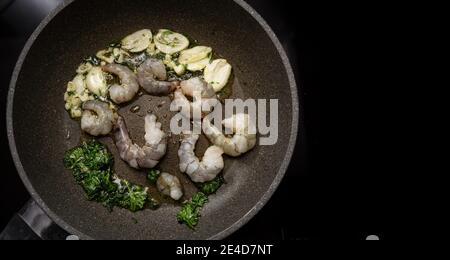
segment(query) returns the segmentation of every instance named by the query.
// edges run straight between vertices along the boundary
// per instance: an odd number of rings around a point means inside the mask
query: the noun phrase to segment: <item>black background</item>
[[[301,104],[300,131],[294,156],[286,176],[270,201],[249,223],[227,239],[233,240],[250,239],[281,239],[294,240],[317,239],[364,239],[373,233],[383,238],[388,237],[386,219],[387,207],[384,199],[386,195],[386,176],[390,171],[383,166],[390,160],[392,151],[382,148],[384,141],[382,135],[386,128],[380,129],[379,124],[381,118],[378,114],[382,109],[373,109],[372,104],[380,107],[378,99],[386,94],[386,89],[377,89],[382,84],[390,84],[382,81],[391,70],[378,68],[383,56],[382,47],[385,41],[376,37],[380,24],[376,24],[378,7],[360,8],[358,13],[337,11],[337,7],[319,3],[315,4],[293,1],[271,0],[247,0],[267,21],[280,39],[288,54],[295,70]],[[22,9],[22,17],[6,15],[8,10],[0,14],[0,46],[1,56],[0,93],[1,112],[0,143],[2,159],[0,189],[0,230],[4,227],[12,215],[30,198],[20,180],[9,153],[5,123],[6,96],[10,78],[16,60],[27,38],[42,16],[34,9]],[[340,10],[348,7],[339,5]],[[380,146],[384,153],[378,153]]]

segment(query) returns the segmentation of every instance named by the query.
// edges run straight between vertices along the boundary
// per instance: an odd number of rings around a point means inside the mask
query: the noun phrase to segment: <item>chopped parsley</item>
[[[127,180],[121,179],[115,176],[112,168],[114,161],[112,154],[107,149],[104,145],[97,141],[93,141],[85,142],[81,145],[67,151],[64,157],[64,163],[65,167],[71,170],[76,181],[83,188],[86,193],[88,200],[101,203],[111,211],[114,207],[120,207],[135,212],[143,209],[148,202],[150,208],[156,208],[159,203],[147,193],[147,188],[131,183]]]
[[[177,215],[177,218],[178,222],[186,224],[189,228],[193,229],[197,226],[200,216],[200,212],[203,206],[208,202],[208,198],[204,193],[200,192],[198,192],[192,197],[190,201],[185,202],[182,208]]]
[[[160,60],[165,60],[166,55],[164,53],[160,52],[159,52],[155,54],[150,56],[152,58]]]
[[[154,184],[156,183],[158,179],[161,174],[161,172],[159,170],[151,169],[148,174],[147,176],[147,180],[148,179],[150,183]]]
[[[226,182],[221,174],[214,179],[208,182],[202,183],[197,184],[197,186],[201,192],[207,195],[210,195],[216,193],[219,188]]]

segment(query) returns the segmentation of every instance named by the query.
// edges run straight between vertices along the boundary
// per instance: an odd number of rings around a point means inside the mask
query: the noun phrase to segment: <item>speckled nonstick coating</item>
[[[221,239],[235,231],[257,213],[270,197],[283,177],[291,158],[297,134],[298,110],[297,90],[291,67],[285,53],[273,32],[255,11],[242,1],[179,0],[149,1],[145,0],[123,1],[102,0],[90,1],[67,1],[44,20],[29,40],[21,55],[12,78],[8,99],[7,124],[11,152],[20,176],[33,197],[57,224],[83,239]],[[63,153],[80,142],[79,122],[72,120],[64,109],[63,96],[67,83],[72,77],[82,58],[103,48],[110,42],[142,28],[158,29],[167,28],[184,33],[217,51],[233,65],[235,77],[233,87],[233,97],[246,98],[279,99],[279,140],[275,146],[258,146],[252,151],[237,159],[226,158],[224,175],[227,182],[203,209],[200,222],[195,232],[176,222],[176,214],[180,206],[176,203],[166,203],[158,211],[146,210],[136,213],[117,208],[111,213],[100,204],[87,201],[81,188],[75,183],[71,173],[62,166]],[[141,111],[135,115],[129,112],[130,105],[121,109],[135,141],[143,144],[143,116],[148,109],[155,112],[164,123],[164,128],[168,131],[169,114],[164,119],[170,99],[166,98],[157,98],[144,95],[132,103],[142,105]],[[179,176],[185,186],[187,199],[196,190],[186,176],[179,172],[177,154],[179,144],[174,137],[169,140],[168,153],[159,167],[165,171]],[[141,184],[146,184],[144,173],[132,170],[120,160],[110,137],[100,139],[108,145],[115,157],[115,170],[121,176]],[[197,151],[200,156],[209,143],[203,138]],[[161,109],[156,105],[166,101]]]

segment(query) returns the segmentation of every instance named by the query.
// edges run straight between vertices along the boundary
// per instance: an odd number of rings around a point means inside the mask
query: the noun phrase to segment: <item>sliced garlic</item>
[[[71,117],[74,118],[80,118],[82,116],[82,112],[80,108],[75,109],[71,110]]]
[[[187,70],[192,71],[199,71],[205,68],[210,62],[210,58],[208,57],[199,61],[192,63],[187,64]]]
[[[185,50],[181,52],[178,60],[181,64],[185,64],[186,66],[188,64],[197,62],[204,59],[208,57],[212,51],[212,48],[204,46],[196,46],[196,47],[186,50]]]
[[[93,67],[88,73],[86,77],[86,85],[89,91],[94,94],[98,96],[106,96],[107,92],[107,85],[105,77],[101,68],[99,67]]]
[[[122,43],[122,48],[128,51],[133,52],[140,52],[146,50],[149,46],[151,42],[152,38],[152,34],[150,30],[146,29],[145,29],[138,31],[124,38],[121,43]]]
[[[119,48],[113,48],[113,51],[112,52],[114,56],[115,57],[119,56],[121,53],[121,49]]]
[[[172,54],[176,53],[185,49],[189,46],[189,41],[184,35],[177,33],[171,31],[166,29],[161,29],[155,37],[154,41],[157,49],[158,49],[162,52],[168,54]]]
[[[104,61],[109,64],[114,62],[115,57],[114,56],[111,50],[107,49],[103,49],[105,50],[98,51],[96,54],[96,57],[103,61]]]
[[[186,72],[186,66],[181,64],[178,65],[174,64],[173,66],[173,70],[175,71],[178,76],[180,76]]]
[[[155,43],[151,43],[147,49],[146,51],[148,55],[152,56],[158,53],[159,51],[160,50],[156,49],[156,47]]]
[[[76,95],[82,95],[86,89],[85,78],[83,75],[79,74],[77,76],[76,75],[72,81],[74,89],[69,91],[74,91]]]
[[[83,102],[90,101],[88,100],[92,100],[95,98],[91,95],[88,94],[90,93],[84,93],[84,94],[79,96],[80,100]]]
[[[123,50],[119,48],[115,48],[113,49],[114,61],[117,63],[122,64],[128,56],[129,58],[130,56],[130,54],[124,50]]]
[[[186,69],[186,66],[182,64],[177,64],[177,63],[173,61],[172,56],[168,54],[166,54],[164,59],[163,62],[167,67],[173,69],[177,75],[181,76],[181,75],[185,73]]]
[[[88,63],[84,63],[79,66],[76,71],[79,74],[84,74],[88,72],[92,67],[92,64],[87,62]]]
[[[171,67],[173,67],[170,65],[175,64],[172,59],[172,56],[168,54],[166,54],[164,59],[163,62],[166,66]]]
[[[205,70],[204,71],[204,77],[205,81],[212,85],[215,91],[215,92],[219,92],[227,83],[231,74],[232,68],[232,66],[224,59],[216,59],[206,66]]]
[[[81,116],[81,106],[82,102],[84,102],[83,98],[86,92],[87,92],[85,80],[85,76],[82,74],[77,74],[72,81],[68,82],[67,86],[67,90],[64,95],[65,105],[66,110],[69,111],[72,118],[76,118]]]

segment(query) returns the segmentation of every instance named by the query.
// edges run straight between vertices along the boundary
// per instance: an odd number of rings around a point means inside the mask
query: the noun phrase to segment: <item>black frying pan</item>
[[[275,35],[258,14],[242,0],[215,1],[199,0],[136,0],[132,1],[106,0],[86,1],[67,1],[46,18],[30,38],[20,57],[13,75],[8,98],[7,115],[8,136],[12,155],[21,178],[34,199],[55,222],[70,233],[86,239],[221,239],[234,232],[256,214],[268,200],[280,182],[286,170],[293,151],[297,134],[298,110],[297,91],[293,73],[287,57]],[[279,99],[279,138],[277,144],[272,146],[258,146],[252,151],[237,159],[225,158],[224,176],[227,182],[203,209],[200,222],[195,232],[177,223],[175,217],[180,205],[168,202],[156,211],[146,210],[136,213],[116,208],[112,213],[99,204],[87,201],[83,192],[63,165],[62,160],[65,151],[79,144],[81,136],[78,122],[72,120],[64,109],[63,97],[67,81],[71,79],[82,58],[103,48],[110,42],[142,28],[152,29],[167,28],[186,34],[219,52],[234,66],[233,98]],[[132,104],[122,108],[120,112],[126,119],[133,136],[141,136],[143,131],[143,119],[137,114],[129,113],[130,106],[140,104],[142,111],[152,110],[165,99],[143,95]],[[187,200],[196,190],[185,175],[178,171],[178,161],[176,155],[178,144],[169,142],[168,153],[160,166],[163,170],[177,175],[184,184]],[[139,184],[145,184],[145,174],[131,169],[120,160],[110,137],[105,137],[100,140],[109,146],[116,159],[115,169],[118,174]],[[170,115],[163,119],[168,107],[162,107],[157,113],[167,131]],[[201,155],[208,144],[204,138],[197,149]]]

